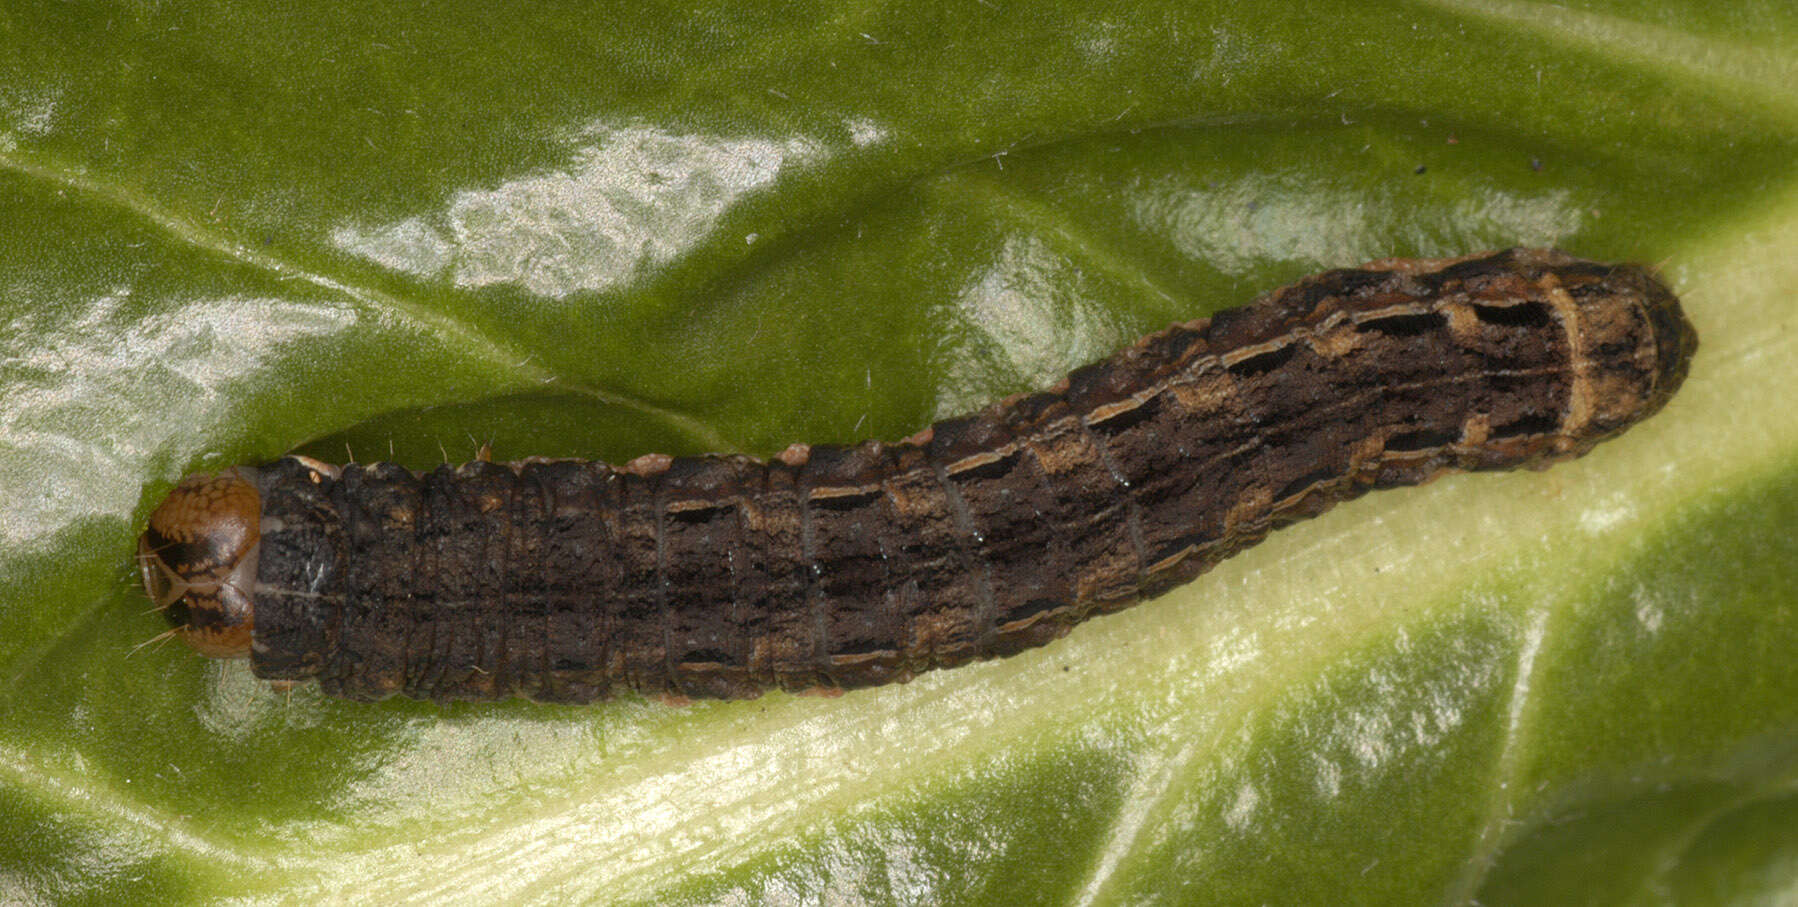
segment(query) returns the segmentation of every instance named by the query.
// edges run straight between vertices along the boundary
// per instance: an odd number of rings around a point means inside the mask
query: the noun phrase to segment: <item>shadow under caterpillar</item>
[[[441,701],[523,697],[560,703],[602,700],[621,687],[668,697],[752,698],[767,688],[836,690],[905,681],[916,673],[1048,644],[1082,621],[1186,582],[1275,529],[1375,488],[1420,484],[1448,471],[1538,468],[1580,455],[1660,409],[1683,381],[1698,341],[1672,292],[1645,267],[1582,261],[1559,251],[1516,249],[1455,260],[1390,260],[1311,276],[1242,307],[1156,333],[1042,392],[1019,395],[898,442],[790,448],[774,458],[645,456],[622,466],[575,460],[480,461],[418,474],[392,464],[333,466],[302,457],[185,478],[153,513],[139,543],[145,588],[186,642],[209,657],[248,657],[260,678],[319,682],[325,694],[368,701],[396,694]]]

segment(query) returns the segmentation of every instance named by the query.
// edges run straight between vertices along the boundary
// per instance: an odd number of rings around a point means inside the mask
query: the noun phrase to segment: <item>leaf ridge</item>
[[[0,149],[0,168],[79,192],[138,215],[181,242],[263,272],[278,280],[296,280],[333,292],[378,315],[395,317],[448,346],[509,370],[529,384],[554,386],[609,404],[633,410],[666,423],[709,448],[731,451],[738,449],[721,432],[699,418],[626,393],[569,381],[533,362],[533,356],[513,348],[464,321],[396,295],[299,266],[278,255],[239,243],[177,210],[161,204],[133,188],[93,176],[82,169],[41,155]]]
[[[1700,37],[1615,16],[1526,0],[1425,0],[1428,4],[1454,12],[1500,21],[1509,27],[1537,32],[1557,40],[1607,52],[1614,57],[1648,63],[1659,69],[1677,68],[1733,94],[1747,97],[1779,112],[1788,124],[1798,124],[1798,71],[1798,59],[1767,47],[1710,37]]]
[[[261,873],[289,870],[288,862],[279,857],[247,855],[241,848],[227,846],[206,838],[175,817],[122,794],[120,790],[96,783],[96,773],[71,774],[47,768],[51,760],[31,750],[0,742],[0,776],[15,790],[35,799],[55,801],[63,805],[59,812],[75,810],[106,817],[140,836],[150,848],[183,852],[217,870],[234,868]]]

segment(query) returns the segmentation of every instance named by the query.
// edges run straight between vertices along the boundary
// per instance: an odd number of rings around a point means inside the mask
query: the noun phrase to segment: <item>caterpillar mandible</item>
[[[841,690],[907,680],[918,672],[1043,646],[1082,622],[1186,582],[1275,529],[1377,488],[1419,484],[1447,471],[1537,468],[1578,456],[1659,410],[1683,382],[1698,341],[1675,296],[1647,267],[1584,262],[1560,251],[1519,249],[1457,259],[1391,260],[1313,275],[1236,309],[1158,332],[1040,392],[1018,395],[895,443],[792,447],[774,458],[645,456],[622,466],[571,460],[480,461],[419,474],[389,463],[334,466],[299,457],[184,479],[152,514],[139,542],[145,588],[188,644],[209,657],[249,657],[255,674],[271,680],[317,680],[325,694],[368,701],[396,694],[441,701],[522,697],[562,703],[603,700],[621,688],[670,697],[752,698],[768,688]]]

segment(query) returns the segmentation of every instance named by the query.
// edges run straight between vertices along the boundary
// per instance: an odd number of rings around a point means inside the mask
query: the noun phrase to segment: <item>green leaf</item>
[[[659,6],[350,4],[305,14],[226,4],[10,7],[0,13],[0,875],[0,900],[72,902],[367,899],[776,903],[1775,902],[1798,892],[1798,532],[1798,309],[1798,14],[1784,4],[1668,0],[1017,4],[1006,0],[858,5],[733,2]],[[937,418],[1043,384],[1145,332],[1234,305],[1307,272],[1393,255],[1447,255],[1520,243],[1661,265],[1703,337],[1690,382],[1663,414],[1581,460],[1544,473],[1465,476],[1360,500],[1278,535],[1192,584],[1028,654],[831,699],[786,697],[678,708],[631,700],[604,706],[357,704],[270,690],[245,667],[140,643],[162,630],[131,576],[141,520],[182,474],[290,451],[429,466],[492,442],[498,456],[680,453],[901,437]]]

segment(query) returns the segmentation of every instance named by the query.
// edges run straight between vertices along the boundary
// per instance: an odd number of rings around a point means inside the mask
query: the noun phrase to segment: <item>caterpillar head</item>
[[[253,468],[235,467],[213,475],[196,474],[184,478],[153,513],[139,543],[139,558],[146,592],[171,623],[182,640],[205,656],[225,658],[246,656],[250,651],[253,625],[253,595],[257,573],[261,506]]]

